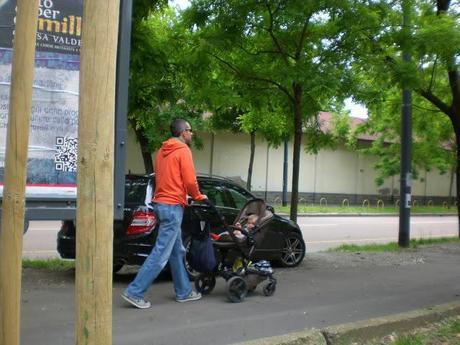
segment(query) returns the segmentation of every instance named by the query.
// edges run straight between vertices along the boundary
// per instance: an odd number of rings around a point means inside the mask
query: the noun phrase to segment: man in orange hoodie
[[[169,261],[173,280],[175,293],[177,302],[184,302],[197,300],[201,299],[201,294],[194,291],[191,286],[184,264],[185,249],[182,243],[181,227],[183,212],[186,202],[187,195],[198,201],[206,199],[205,195],[201,194],[198,185],[191,152],[189,146],[192,139],[192,129],[189,123],[181,118],[171,122],[171,131],[172,137],[163,143],[157,155],[155,166],[155,174],[156,186],[153,200],[154,204],[154,210],[160,222],[157,239],[154,247],[142,266],[133,282],[128,286],[122,294],[123,298],[136,307],[141,309],[150,308],[151,303],[143,298],[148,288]]]

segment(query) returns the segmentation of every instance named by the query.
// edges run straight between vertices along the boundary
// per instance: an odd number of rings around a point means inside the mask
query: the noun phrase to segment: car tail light
[[[149,210],[138,210],[133,213],[133,218],[126,232],[127,235],[133,235],[151,232],[155,227],[157,223],[157,218],[153,211]]]

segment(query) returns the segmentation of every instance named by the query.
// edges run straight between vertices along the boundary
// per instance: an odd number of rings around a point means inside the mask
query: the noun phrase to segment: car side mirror
[[[274,207],[270,205],[266,205],[266,209],[272,213],[275,213],[275,211]]]

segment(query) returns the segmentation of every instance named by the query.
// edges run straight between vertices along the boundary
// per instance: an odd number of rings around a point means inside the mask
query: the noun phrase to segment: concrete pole
[[[400,191],[399,233],[398,242],[400,247],[409,247],[410,243],[410,218],[411,196],[412,177],[411,173],[412,141],[412,97],[411,90],[405,85],[402,94],[402,98],[403,102],[402,106],[401,123],[401,166]],[[403,8],[403,29],[408,40],[410,35],[410,24],[411,0],[403,0],[402,6]],[[407,41],[404,44],[403,61],[407,63],[411,62],[411,57]]]
[[[27,172],[27,161],[30,119],[32,102],[32,90],[37,22],[38,18],[38,0],[18,0],[13,53],[12,74],[7,135],[1,229],[0,234],[0,345],[20,345],[20,311],[22,255],[25,203],[25,192]]]
[[[76,345],[112,345],[112,271],[113,249],[113,208],[114,124],[117,46],[120,4],[119,0],[86,0],[84,4],[80,78],[78,171],[76,249]]]

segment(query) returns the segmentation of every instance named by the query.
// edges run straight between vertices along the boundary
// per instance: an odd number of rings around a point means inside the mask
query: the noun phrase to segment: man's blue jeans
[[[129,296],[143,298],[146,291],[162,270],[169,261],[176,297],[180,299],[186,297],[192,292],[192,288],[184,264],[185,249],[182,243],[181,232],[181,226],[183,215],[183,207],[180,205],[172,205],[158,203],[154,205],[154,210],[160,222],[157,239],[154,248],[141,267],[134,281],[129,285],[125,291]]]

